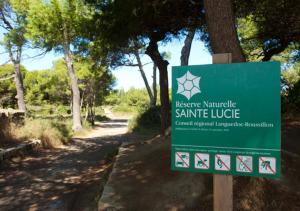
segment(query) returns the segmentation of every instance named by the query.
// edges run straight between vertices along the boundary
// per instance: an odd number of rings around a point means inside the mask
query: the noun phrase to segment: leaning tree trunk
[[[27,110],[24,98],[24,94],[23,79],[22,74],[20,68],[20,63],[16,62],[17,63],[14,63],[15,78],[15,82],[17,94],[16,99],[17,97],[18,108],[23,111],[26,112]]]
[[[169,95],[168,88],[169,90],[168,83],[168,74],[167,67],[169,63],[165,60],[163,58],[160,54],[158,48],[157,41],[151,39],[149,45],[146,50],[146,54],[149,55],[152,60],[157,66],[159,70],[159,77],[160,91],[161,111],[161,130],[162,134],[165,134],[166,129],[170,126],[171,121],[170,114],[170,104]]]
[[[140,72],[146,87],[146,89],[148,93],[148,95],[150,99],[150,106],[153,106],[154,98],[154,97],[146,76],[144,70],[140,57],[138,50],[136,50],[135,49],[134,54],[137,60],[139,69]]]
[[[185,66],[188,65],[189,59],[192,43],[195,33],[196,29],[194,28],[189,30],[188,29],[188,33],[184,42],[184,45],[181,51],[181,66]]]
[[[72,56],[68,45],[67,44],[64,48],[65,61],[67,66],[69,78],[71,83],[72,95],[72,108],[73,124],[73,128],[71,128],[75,131],[78,131],[82,129],[81,121],[80,104],[80,92],[79,90],[77,77],[76,77],[73,64]]]
[[[157,74],[157,68],[156,64],[153,64],[153,81],[152,85],[153,93],[153,106],[156,106],[157,100],[157,77],[156,72]]]
[[[204,0],[204,5],[206,17],[206,22],[208,26],[208,31],[211,44],[212,50],[214,54],[223,53],[232,53],[232,62],[244,62],[245,60],[238,38],[236,29],[233,9],[233,5],[231,0]]]

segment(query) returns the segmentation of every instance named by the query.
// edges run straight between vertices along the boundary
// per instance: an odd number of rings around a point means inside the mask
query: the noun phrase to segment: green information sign
[[[172,169],[186,171],[263,177],[271,177],[275,178],[280,176],[280,152],[281,148],[280,137],[280,63],[275,62],[259,63],[219,64],[195,66],[173,67],[172,72]]]

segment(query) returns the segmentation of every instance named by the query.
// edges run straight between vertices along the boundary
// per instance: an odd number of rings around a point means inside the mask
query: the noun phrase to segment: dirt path
[[[62,149],[50,150],[42,150],[22,159],[15,159],[11,162],[5,163],[0,167],[0,210],[73,210],[92,210],[96,208],[98,198],[103,188],[103,185],[112,165],[112,158],[122,141],[126,141],[124,135],[127,131],[127,119],[113,119],[113,120],[101,123],[85,137],[80,137],[74,138],[74,143],[71,145]]]

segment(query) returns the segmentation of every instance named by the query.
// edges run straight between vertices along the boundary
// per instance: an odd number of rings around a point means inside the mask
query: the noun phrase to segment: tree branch
[[[263,56],[262,61],[269,61],[272,57],[273,56],[282,52],[286,49],[289,43],[287,42],[281,41],[276,47],[272,47],[271,49],[264,50],[264,58]]]
[[[11,24],[6,18],[4,14],[2,8],[0,11],[0,17],[2,18],[0,18],[6,26],[5,28],[8,30],[13,30],[13,28]]]

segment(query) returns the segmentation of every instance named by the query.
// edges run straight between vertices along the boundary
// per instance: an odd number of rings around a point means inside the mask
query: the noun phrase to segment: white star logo
[[[188,70],[187,73],[182,76],[183,77],[177,78],[178,86],[177,94],[179,94],[184,95],[189,101],[192,96],[193,96],[198,93],[201,93],[200,88],[200,81],[201,77],[199,77],[192,75]]]

